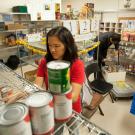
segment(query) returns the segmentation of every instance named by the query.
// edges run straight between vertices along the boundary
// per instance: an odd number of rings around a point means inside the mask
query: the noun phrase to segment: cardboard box
[[[0,22],[0,31],[6,30],[5,29],[5,23],[4,22]]]
[[[108,72],[108,71],[104,69],[103,72],[102,72],[104,77],[107,82],[112,82],[121,81],[125,81],[126,73],[125,71],[113,72]]]
[[[18,23],[14,24],[6,24],[5,26],[6,30],[12,30],[21,29],[25,29],[25,26],[23,24],[19,24]]]

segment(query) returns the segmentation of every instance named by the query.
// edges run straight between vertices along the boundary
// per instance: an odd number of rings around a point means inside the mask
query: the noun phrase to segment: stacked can
[[[32,135],[31,125],[29,115],[28,107],[25,105],[21,103],[13,103],[15,104],[5,105],[5,106],[1,112],[0,115],[0,135],[12,135],[10,134],[15,135]]]
[[[44,92],[35,92],[35,93],[28,97],[26,101],[26,103],[29,107],[30,112],[31,120],[33,135],[49,135],[53,133],[54,129],[54,116],[53,101],[53,97],[50,93]]]
[[[54,61],[50,62],[47,64],[48,76],[49,89],[53,95],[54,99],[54,112],[55,120],[59,122],[63,122],[68,120],[72,115],[72,94],[70,86],[70,63],[64,61],[56,60],[58,61]]]

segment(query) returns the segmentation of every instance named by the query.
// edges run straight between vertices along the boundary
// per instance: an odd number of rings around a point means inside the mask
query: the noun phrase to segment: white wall
[[[61,6],[61,0],[4,0],[6,1],[0,0],[1,4],[0,5],[0,12],[12,12],[12,7],[14,6],[27,5],[28,9],[28,13],[32,14],[31,15],[31,19],[33,20],[37,20],[37,14],[40,13],[41,13],[41,16],[42,20],[55,20],[55,3],[60,3]],[[50,10],[45,10],[45,4],[51,5],[50,6]]]
[[[14,6],[23,5],[27,5],[27,4],[29,0],[0,0],[0,12],[11,12],[12,11],[12,7]],[[50,2],[51,1],[55,3],[61,3],[61,0],[44,0],[44,2]],[[36,3],[35,2],[35,6],[40,4],[40,0]],[[32,0],[34,1],[36,0]]]
[[[12,11],[12,7],[18,5],[26,5],[26,1],[28,0],[0,0],[0,12],[11,12]]]
[[[123,9],[124,8],[123,4],[124,6],[124,1],[126,0],[62,0],[62,8],[63,6],[62,12],[65,12],[66,8],[66,5],[71,4],[72,6],[75,10],[79,10],[82,6],[84,3],[89,2],[96,4],[94,5],[95,11],[116,11],[120,9]],[[111,21],[109,22],[117,21],[117,18],[120,17],[135,17],[135,10],[133,11],[125,11],[115,12],[103,13],[103,21]],[[132,2],[131,8],[135,8],[135,0],[131,0]],[[99,15],[101,14],[96,14],[97,17],[101,16]]]

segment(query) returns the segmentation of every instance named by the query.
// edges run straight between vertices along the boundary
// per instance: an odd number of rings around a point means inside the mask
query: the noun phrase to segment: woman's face
[[[54,59],[58,60],[62,60],[66,49],[63,43],[55,36],[50,36],[52,37],[48,37],[48,45],[50,52]]]

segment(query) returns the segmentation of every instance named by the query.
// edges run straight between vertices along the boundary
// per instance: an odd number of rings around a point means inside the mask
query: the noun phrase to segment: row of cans
[[[59,121],[62,122],[67,121],[72,115],[72,107],[71,92],[70,90],[67,94],[53,95],[53,97],[50,93],[44,92],[36,92],[30,96],[26,99],[26,105],[18,102],[13,104],[7,105],[4,107],[0,114],[0,135],[10,135],[12,132],[12,135],[49,135],[53,134],[55,124],[55,120],[59,122]],[[32,125],[32,129],[31,131],[31,127]]]

